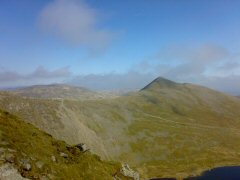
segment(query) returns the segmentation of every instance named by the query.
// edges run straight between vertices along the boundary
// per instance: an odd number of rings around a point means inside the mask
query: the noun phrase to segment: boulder
[[[131,169],[128,164],[122,164],[122,167],[121,172],[124,176],[133,178],[135,180],[140,180],[140,178],[139,173]]]
[[[89,149],[86,144],[82,143],[78,144],[74,146],[77,147],[79,150],[80,148],[80,151],[84,152],[89,150]]]
[[[52,161],[55,162],[57,161],[55,156],[52,155],[51,158]]]
[[[30,171],[32,167],[28,159],[22,159],[20,163],[21,163],[23,169],[27,171]]]
[[[13,163],[14,163],[14,158],[15,158],[13,154],[6,154],[5,157],[6,162]]]
[[[60,152],[60,156],[66,158],[68,158],[68,154],[64,153],[65,152]]]
[[[13,168],[15,167],[11,164],[7,163],[1,166],[0,167],[0,179],[3,180],[28,180],[30,179],[24,178],[22,177],[16,168]]]

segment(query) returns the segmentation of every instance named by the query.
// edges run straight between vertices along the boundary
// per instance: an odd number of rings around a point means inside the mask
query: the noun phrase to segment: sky
[[[236,95],[240,94],[240,1],[236,0],[180,0],[124,0],[120,1],[114,0],[40,0],[36,1],[28,0],[0,0],[0,88],[7,88],[40,84],[63,83],[86,87],[95,90],[103,90],[140,89],[157,77],[161,76],[179,82],[185,82],[198,84]]]

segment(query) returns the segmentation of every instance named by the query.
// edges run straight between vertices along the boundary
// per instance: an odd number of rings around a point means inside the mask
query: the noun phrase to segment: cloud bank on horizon
[[[2,88],[40,84],[61,83],[66,83],[89,88],[95,90],[117,90],[126,89],[130,90],[141,89],[155,78],[161,76],[179,82],[188,82],[207,86],[222,91],[239,95],[240,89],[240,49],[231,47],[208,38],[202,39],[204,29],[200,29],[198,34],[192,34],[189,41],[182,41],[171,39],[173,35],[166,32],[159,33],[160,29],[169,28],[174,34],[179,33],[179,37],[186,35],[185,31],[189,25],[196,21],[193,17],[193,22],[186,21],[185,16],[178,19],[178,12],[174,15],[169,4],[155,1],[146,3],[146,1],[124,2],[116,5],[109,3],[103,2],[101,7],[97,1],[69,0],[53,0],[43,2],[34,13],[36,18],[32,21],[27,19],[26,22],[20,24],[28,23],[30,29],[25,29],[20,33],[32,34],[40,43],[34,44],[28,46],[20,64],[17,56],[12,56],[12,51],[8,54],[4,55],[4,46],[9,40],[7,38],[4,45],[0,42],[0,88]],[[117,11],[112,18],[113,20],[108,23],[103,22],[104,12],[112,8]],[[180,21],[184,21],[186,27],[181,32],[181,28],[177,23],[177,27],[172,21],[165,22],[165,14]],[[187,9],[186,4],[175,1],[175,5],[180,7],[179,14],[185,8],[188,12],[191,6],[201,9],[199,4],[190,4]],[[8,67],[14,63],[30,67],[31,71],[19,71]],[[44,53],[49,54],[55,58],[50,58],[42,61],[38,59],[31,64],[35,57]],[[206,11],[206,4],[203,3],[201,11],[197,15],[191,14],[195,18],[201,17],[202,13]],[[10,37],[18,33],[11,31],[13,27],[8,27],[11,29],[5,33]],[[10,25],[0,18],[1,26],[6,28]],[[119,28],[124,28],[124,34],[117,38]],[[214,3],[221,4],[220,9],[225,10],[226,4],[217,1]],[[166,35],[170,39],[160,44],[155,43],[165,38]],[[89,54],[96,55],[86,58],[80,54]],[[13,15],[6,12],[6,18],[11,19]],[[199,38],[192,44],[192,39],[199,34]],[[154,20],[153,14],[162,13]],[[225,30],[223,33],[228,37],[231,34]],[[11,39],[15,46],[18,38]],[[24,2],[28,5],[35,5],[34,2]],[[154,7],[165,8],[160,11]],[[129,11],[125,10],[125,6],[129,6]],[[205,18],[202,22],[210,23]],[[90,70],[83,72],[87,66]],[[213,15],[209,13],[210,21]],[[222,20],[219,26],[223,27]],[[159,27],[158,32],[153,31]],[[16,27],[20,26],[16,21]],[[191,27],[191,33],[195,28]],[[120,62],[116,65],[113,64],[118,61]],[[149,38],[152,38],[150,42],[148,45]],[[157,20],[163,22],[158,24]],[[153,23],[146,26],[149,22]],[[22,38],[23,34],[18,35]],[[207,32],[211,30],[206,28]],[[37,27],[37,31],[33,30]],[[5,65],[9,62],[9,66]]]
[[[185,82],[198,84],[207,86],[214,89],[234,94],[240,94],[240,84],[236,82],[240,81],[240,64],[239,62],[240,54],[229,52],[226,48],[210,44],[205,44],[194,48],[182,45],[167,47],[160,50],[151,56],[146,58],[127,72],[123,74],[114,73],[102,74],[103,75],[94,74],[83,76],[75,76],[69,83],[85,86],[94,89],[109,89],[113,90],[120,89],[141,89],[155,78],[161,76],[179,82]]]
[[[28,85],[39,83],[53,83],[57,82],[70,84],[89,88],[95,90],[132,90],[141,89],[155,78],[161,76],[179,82],[185,82],[194,83],[207,86],[214,89],[238,95],[240,91],[240,84],[238,83],[240,79],[240,65],[239,60],[240,54],[236,53],[230,53],[226,48],[208,44],[206,44],[195,48],[180,46],[167,47],[160,50],[151,56],[144,59],[138,64],[134,66],[128,71],[124,73],[119,73],[113,72],[102,74],[86,74],[88,75],[75,74],[70,71],[69,67],[65,67],[50,71],[40,65],[33,73],[23,75],[16,72],[12,72],[4,71],[0,73],[0,81],[2,85],[9,86],[12,84],[20,84],[24,83]]]
[[[6,88],[22,86],[33,85],[38,84],[42,84],[42,83],[46,84],[54,82],[62,81],[68,77],[72,76],[71,75],[71,73],[68,67],[65,67],[53,70],[54,71],[50,71],[43,67],[44,66],[38,66],[32,73],[26,74],[21,74],[17,72],[13,71],[9,71],[5,70],[0,71],[0,77],[1,87]]]

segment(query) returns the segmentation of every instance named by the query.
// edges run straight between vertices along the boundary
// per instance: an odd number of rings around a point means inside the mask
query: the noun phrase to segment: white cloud
[[[103,74],[72,75],[68,67],[66,67],[50,71],[41,66],[39,67],[31,73],[25,75],[10,71],[6,71],[3,67],[0,73],[0,82],[1,86],[14,85],[16,86],[21,85],[44,84],[49,83],[64,82],[96,90],[104,90],[141,89],[149,83],[156,77],[161,76],[179,82],[188,82],[207,86],[222,91],[240,95],[240,86],[238,82],[240,82],[240,61],[238,53],[233,53],[222,47],[207,44],[197,47],[190,47],[178,46],[181,48],[171,48],[169,47],[155,54],[152,58],[146,59],[133,67],[128,72],[120,74],[115,72]]]
[[[61,82],[67,78],[71,77],[71,73],[68,67],[65,67],[61,68],[51,71],[41,66],[38,66],[32,73],[26,74],[22,74],[14,71],[10,71],[4,70],[0,72],[0,87],[6,87],[19,86],[23,86],[37,84],[42,84],[59,82],[60,81]]]
[[[122,74],[116,73],[96,74],[84,75],[77,76],[72,79],[68,83],[80,86],[89,88],[95,90],[134,90],[143,88],[147,84],[151,82],[155,77],[153,74],[149,73],[142,73],[134,71],[129,71],[127,72]]]
[[[90,7],[84,2],[81,0],[55,0],[47,5],[41,12],[39,17],[39,21],[42,28],[47,31],[55,35],[72,44],[72,45],[81,46],[90,50],[93,52],[99,52],[103,50],[107,47],[116,34],[106,28],[105,28],[100,25],[99,13],[94,9]]]
[[[173,45],[162,48],[157,53],[146,59],[146,60],[150,60],[154,59],[164,61],[168,61],[175,62],[173,61],[180,62],[187,62],[200,61],[203,63],[210,63],[225,59],[225,58],[229,57],[230,52],[225,48],[224,47],[209,43],[207,43],[197,46],[191,46],[180,44]]]
[[[240,75],[229,75],[227,76],[211,76],[199,78],[198,83],[199,83],[205,86],[222,91],[222,92],[226,92],[235,95],[240,95],[240,83],[237,82],[240,82]]]
[[[155,78],[160,76],[179,82],[185,82],[198,84],[210,87],[217,90],[235,94],[240,94],[240,85],[237,84],[240,82],[240,63],[239,54],[230,52],[226,48],[212,44],[204,44],[196,47],[190,47],[181,45],[168,47],[161,49],[159,52],[137,64],[129,71],[123,74],[111,73],[102,75],[98,74],[94,74],[83,76],[79,76],[72,79],[70,83],[77,85],[84,86],[93,89],[109,89],[113,90],[120,89],[141,89]]]
[[[44,78],[42,79],[47,78],[47,79],[56,78],[67,77],[71,75],[71,73],[69,69],[69,67],[65,67],[61,68],[51,71],[48,70],[42,66],[39,66],[33,73],[25,77],[32,79],[33,78]]]
[[[189,82],[204,85],[221,91],[240,94],[240,87],[237,82],[240,82],[240,59],[239,53],[234,53],[223,47],[217,45],[211,44],[205,44],[198,46],[192,46],[181,45],[169,46],[161,49],[155,54],[147,58],[137,66],[133,68],[139,72],[146,72],[151,73],[155,76],[162,76],[178,82]]]

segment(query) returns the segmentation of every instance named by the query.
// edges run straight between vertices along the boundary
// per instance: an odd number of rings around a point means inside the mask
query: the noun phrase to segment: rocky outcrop
[[[82,143],[78,144],[74,146],[77,147],[80,151],[85,152],[90,150],[87,146],[86,144]]]
[[[131,169],[128,164],[123,163],[122,166],[121,172],[124,176],[133,178],[135,180],[140,180],[140,178],[139,173]]]
[[[32,167],[29,160],[27,159],[22,159],[20,162],[20,163],[22,167],[25,171],[30,171]]]
[[[17,170],[18,169],[15,169],[13,165],[9,163],[5,163],[4,165],[0,166],[0,179],[3,180],[28,180],[27,178],[23,178]]]

